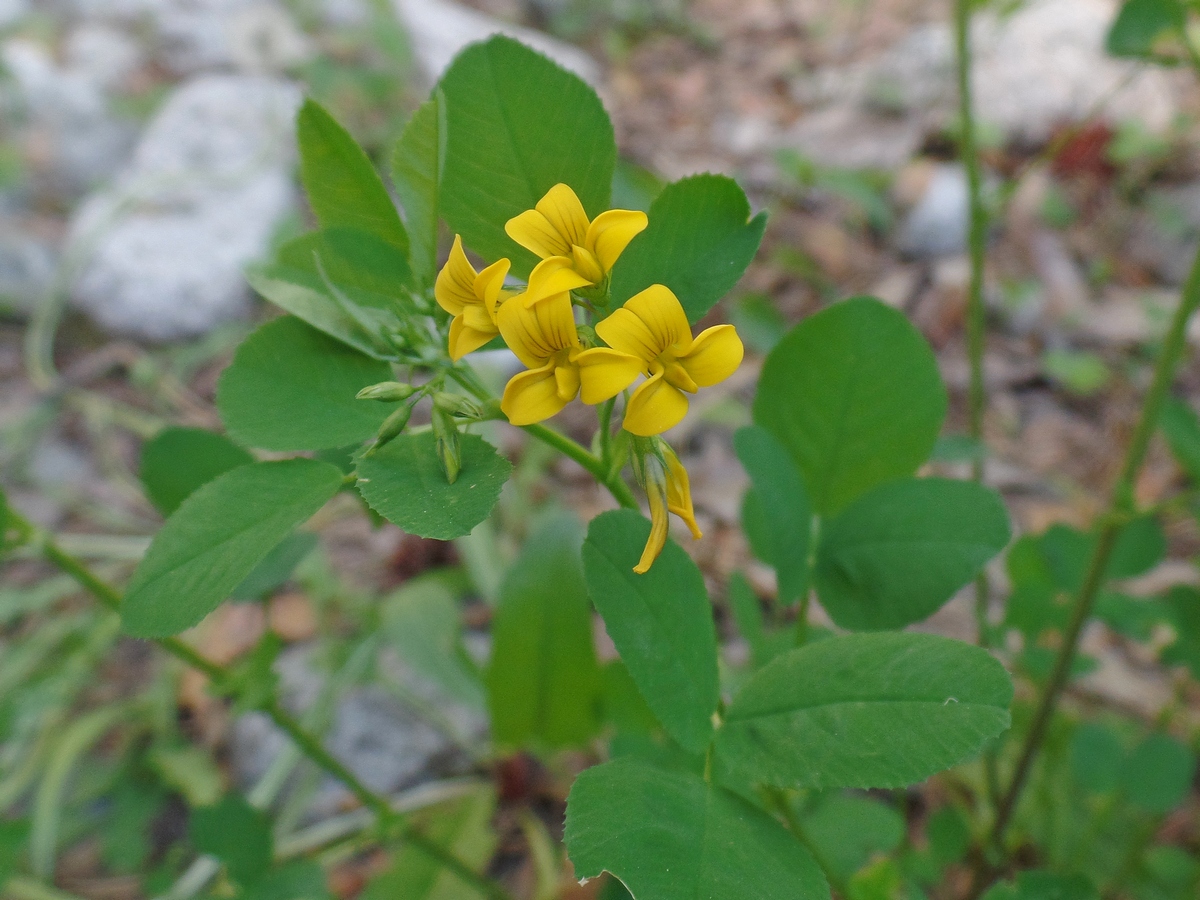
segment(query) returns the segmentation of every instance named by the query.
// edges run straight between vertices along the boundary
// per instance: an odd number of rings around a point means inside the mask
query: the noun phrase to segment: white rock
[[[163,65],[172,72],[185,75],[213,69],[230,67],[248,73],[269,73],[278,72],[307,58],[313,53],[310,44],[285,8],[275,0],[150,0],[147,12],[157,32],[159,41],[158,56]]]
[[[938,164],[930,167],[924,192],[903,221],[897,237],[897,247],[904,254],[919,257],[943,256],[960,253],[965,249],[969,215],[969,201],[967,180],[963,168],[956,164]]]
[[[16,222],[9,223],[5,217],[0,217],[0,307],[7,307],[27,311],[38,301],[47,295],[53,283],[58,263],[55,248],[47,241],[38,238],[24,229]]]
[[[294,116],[300,102],[299,88],[288,82],[256,76],[208,75],[187,82],[168,100],[140,140],[131,163],[113,188],[97,193],[84,202],[72,220],[69,237],[71,251],[86,260],[72,290],[73,303],[113,333],[167,341],[197,335],[248,310],[249,296],[241,273],[245,265],[265,253],[274,227],[295,201],[290,171],[294,149]]]
[[[484,14],[444,0],[392,0],[398,16],[409,32],[411,42],[424,73],[430,81],[436,81],[462,48],[498,33],[518,39],[550,57],[594,86],[601,84],[601,72],[594,60],[579,48],[556,40],[541,33],[500,21]]]
[[[0,29],[7,27],[23,17],[28,11],[28,0],[0,0]]]
[[[1104,37],[1117,11],[1117,0],[1029,0],[1008,16],[980,13],[973,31],[975,104],[980,122],[999,127],[1005,136],[1043,144],[1058,125],[1101,114],[1115,120],[1136,120],[1154,134],[1167,129],[1181,108],[1180,74],[1112,58],[1104,52]],[[950,123],[956,114],[953,37],[948,24],[919,25],[879,57],[844,67],[821,70],[794,88],[798,100],[811,108],[781,142],[826,165],[894,167],[914,153],[924,133]],[[874,139],[885,128],[887,140]]]
[[[139,43],[122,30],[109,25],[97,24],[84,24],[73,30],[65,42],[64,53],[68,71],[89,81],[104,91],[112,91],[144,64]]]
[[[109,177],[124,158],[132,140],[131,128],[111,117],[102,87],[85,73],[59,67],[42,44],[26,39],[11,39],[0,46],[0,60],[16,81],[21,101],[28,114],[28,128],[41,139],[35,142],[47,149],[45,167],[56,191],[70,195]]]

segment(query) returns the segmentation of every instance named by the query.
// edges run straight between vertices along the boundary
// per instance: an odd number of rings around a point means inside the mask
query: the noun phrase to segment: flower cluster
[[[527,369],[511,378],[502,394],[501,409],[513,425],[531,425],[552,417],[578,396],[587,405],[605,404],[625,394],[622,428],[632,436],[635,474],[649,496],[653,533],[636,571],[645,572],[665,544],[668,511],[681,516],[697,538],[700,534],[693,515],[686,470],[659,435],[684,419],[689,405],[688,395],[730,377],[743,360],[743,345],[732,325],[716,325],[693,337],[684,308],[667,286],[656,283],[632,297],[619,309],[608,312],[610,272],[621,254],[649,222],[644,212],[610,209],[590,220],[573,189],[558,183],[532,208],[509,220],[504,229],[514,241],[540,258],[524,287],[505,287],[511,261],[502,259],[477,272],[467,258],[458,235],[435,285],[435,299],[452,316],[447,349],[455,361],[499,336]]]

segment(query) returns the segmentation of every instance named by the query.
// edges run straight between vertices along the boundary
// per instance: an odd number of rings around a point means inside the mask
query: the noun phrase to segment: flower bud
[[[436,450],[447,478],[448,483],[453,484],[461,471],[461,444],[457,426],[450,414],[435,405],[432,418],[432,429],[437,439]]]
[[[356,395],[356,399],[365,399],[389,402],[401,401],[410,397],[417,389],[411,385],[393,381],[387,381],[363,388]]]
[[[481,415],[480,407],[471,399],[462,395],[445,392],[438,392],[433,395],[434,407],[450,415],[471,419],[479,419]]]
[[[374,453],[396,437],[403,431],[407,424],[411,415],[413,407],[409,404],[401,407],[390,414],[384,421],[380,427],[374,444],[368,449],[366,456]]]

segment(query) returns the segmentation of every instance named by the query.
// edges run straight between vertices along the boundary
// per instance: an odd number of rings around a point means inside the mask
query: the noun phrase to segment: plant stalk
[[[524,431],[572,459],[594,476],[610,493],[620,506],[638,510],[638,504],[631,490],[618,473],[610,474],[606,463],[579,444],[558,432],[539,424],[522,426]]]
[[[374,813],[380,825],[414,846],[491,900],[514,900],[499,883],[479,873],[448,850],[430,839],[391,808],[387,799],[369,789],[358,777],[327,751],[317,738],[308,733],[302,725],[274,699],[262,709],[282,731],[286,733],[300,751],[319,767],[340,781],[368,809]],[[51,537],[38,529],[16,511],[9,509],[9,518],[14,527],[28,535],[39,545],[44,557],[72,577],[107,608],[119,613],[122,597],[117,590],[99,578],[85,565],[60,549]],[[175,637],[154,639],[166,651],[218,683],[228,678],[228,672],[222,667],[205,658],[189,645]]]
[[[1002,850],[1003,840],[1044,739],[1055,709],[1068,682],[1081,633],[1105,579],[1105,572],[1122,525],[1134,507],[1134,488],[1186,343],[1187,326],[1200,303],[1200,255],[1198,251],[1155,366],[1153,378],[1141,414],[1126,450],[1125,460],[1114,488],[1082,583],[1072,603],[1070,619],[1049,680],[1037,708],[1009,786],[1003,796],[988,839],[989,846]]]

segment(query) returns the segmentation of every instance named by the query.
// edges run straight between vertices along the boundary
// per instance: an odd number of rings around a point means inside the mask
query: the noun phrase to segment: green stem
[[[492,900],[512,900],[511,895],[498,883],[480,874],[453,854],[427,837],[393,810],[386,799],[372,791],[352,772],[326,750],[293,716],[273,700],[262,709],[306,757],[342,783],[364,806],[375,814],[380,824],[407,841]],[[16,511],[9,510],[10,519],[16,529],[29,536],[39,545],[45,558],[71,576],[105,606],[119,612],[122,597],[117,590],[100,579],[79,561],[62,551],[49,536],[39,531]],[[154,639],[165,650],[188,665],[202,672],[217,683],[228,679],[228,671],[205,658],[187,644],[174,637]]]
[[[639,508],[631,490],[618,473],[609,475],[605,462],[571,439],[549,428],[539,424],[521,426],[527,433],[551,447],[558,450],[576,462],[589,472],[605,487],[622,507],[634,509]]]
[[[970,272],[967,299],[966,333],[969,368],[968,405],[968,432],[978,445],[982,443],[984,414],[987,401],[983,366],[985,346],[984,274],[986,246],[987,214],[982,197],[982,177],[976,135],[972,88],[970,24],[973,0],[955,0],[956,69],[959,101],[960,154],[967,176],[969,203],[969,230],[968,237]],[[987,615],[990,588],[984,572],[975,581],[975,602],[979,644],[986,647],[989,642]],[[984,459],[980,455],[972,464],[972,480],[982,483],[984,475]]]
[[[520,426],[532,436],[574,460],[594,476],[598,482],[604,486],[622,507],[638,509],[637,502],[631,490],[618,473],[609,474],[609,460],[597,457],[575,441],[541,424]],[[486,402],[494,400],[470,370],[462,366],[456,366],[448,370],[448,374],[479,399]]]
[[[1003,795],[988,841],[990,846],[1001,849],[1006,832],[1069,676],[1083,627],[1090,615],[1097,595],[1105,580],[1105,572],[1121,527],[1134,505],[1134,488],[1185,345],[1187,326],[1193,314],[1200,305],[1200,255],[1198,251],[1164,342],[1139,420],[1129,442],[1121,472],[1115,485],[1082,583],[1072,603],[1070,618],[1049,680],[1040,700],[1007,791]]]

